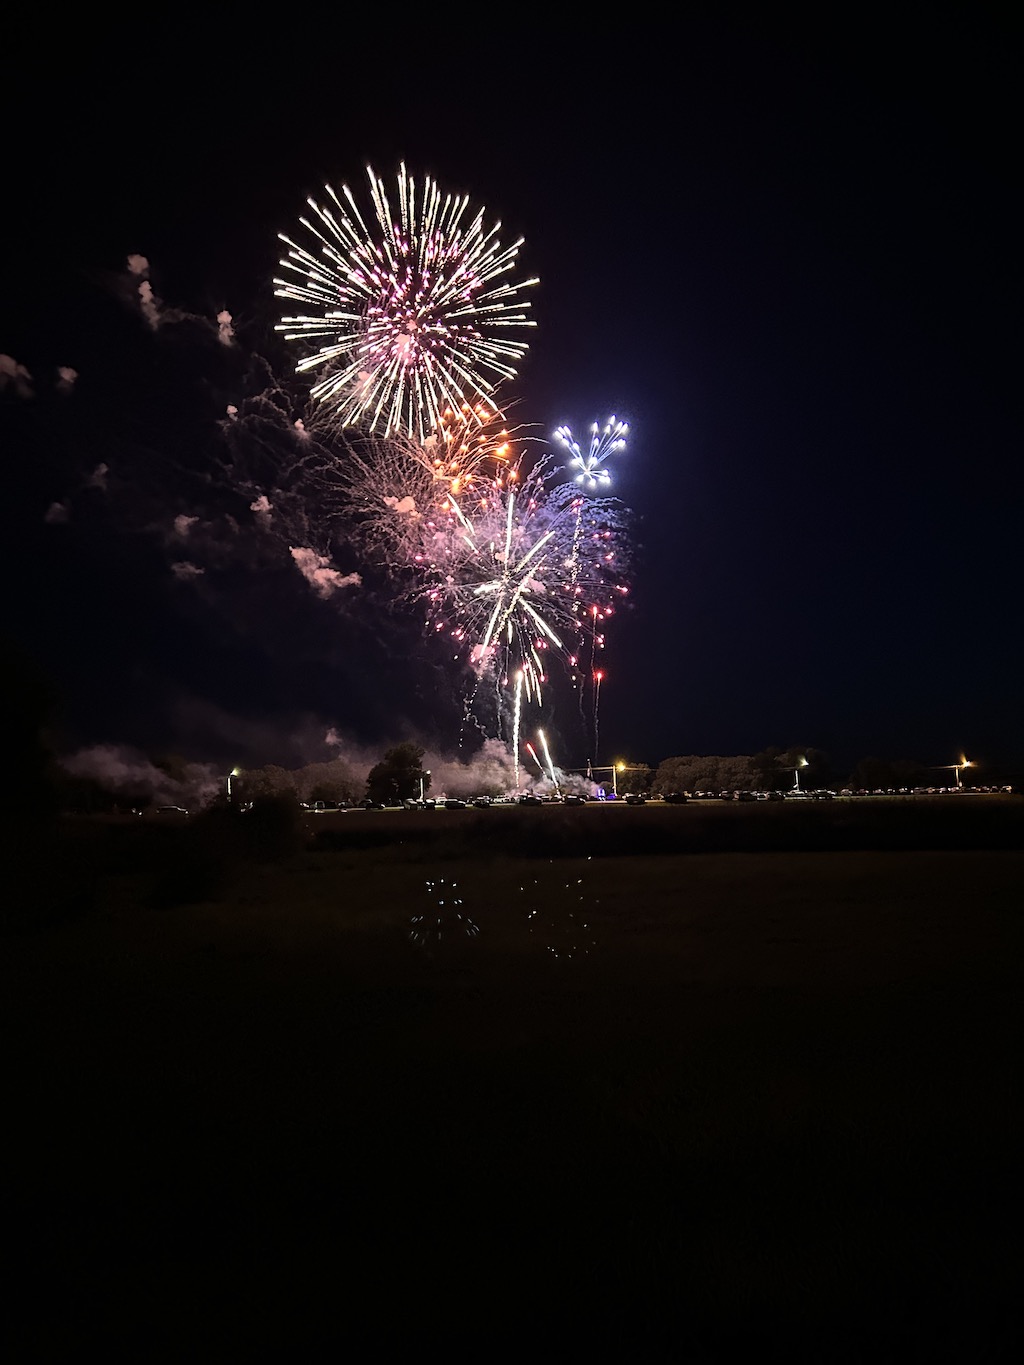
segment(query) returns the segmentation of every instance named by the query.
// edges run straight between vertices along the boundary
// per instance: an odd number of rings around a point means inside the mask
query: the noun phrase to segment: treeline
[[[180,805],[192,811],[220,803],[245,804],[267,798],[283,798],[300,803],[323,802],[328,805],[355,805],[367,799],[386,805],[425,794],[431,790],[432,774],[423,768],[424,750],[411,742],[391,747],[368,772],[341,757],[289,769],[273,764],[227,774],[176,756],[127,757],[125,752],[99,748],[75,756],[68,768],[55,763],[51,768],[47,803],[59,810],[85,814],[148,808],[165,804]],[[751,755],[684,755],[663,759],[656,768],[641,764],[624,764],[616,771],[618,795],[638,793],[663,797],[674,792],[786,790],[798,784],[808,789],[879,790],[949,785],[949,774],[930,769],[916,761],[864,757],[848,773],[835,770],[827,755],[813,747],[784,749],[772,747]],[[503,795],[515,785],[511,764],[451,765],[440,780],[448,795]],[[564,778],[569,787],[580,779]]]
[[[290,770],[274,764],[234,771],[229,776],[206,765],[194,764],[177,755],[145,755],[99,746],[52,765],[50,776],[51,799],[61,811],[86,814],[145,809],[162,805],[179,805],[191,811],[219,804],[245,805],[271,798],[339,805],[360,803],[368,797],[376,802],[403,800],[430,789],[431,775],[422,768],[424,749],[406,742],[387,750],[382,759],[367,772],[340,757]]]
[[[248,801],[267,796],[281,796],[292,795],[302,803],[322,801],[328,804],[353,803],[364,798],[366,791],[366,773],[357,773],[342,757],[327,761],[309,764],[293,771],[272,764],[242,772],[233,784],[233,796],[236,800]]]
[[[874,757],[864,757],[847,773],[836,769],[827,754],[810,746],[785,749],[770,747],[756,754],[731,756],[697,755],[678,756],[663,760],[655,770],[627,769],[624,775],[632,778],[634,772],[650,774],[648,787],[642,788],[634,781],[621,784],[622,791],[646,789],[654,796],[663,796],[673,792],[750,790],[765,791],[790,789],[797,784],[812,789],[848,787],[854,790],[879,790],[948,785],[948,776],[912,759],[891,760]]]

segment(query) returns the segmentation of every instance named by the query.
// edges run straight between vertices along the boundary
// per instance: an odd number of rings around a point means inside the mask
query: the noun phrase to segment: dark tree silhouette
[[[385,803],[400,801],[419,796],[422,782],[424,792],[430,787],[430,775],[422,769],[424,749],[408,741],[386,751],[383,760],[374,766],[367,777],[367,795],[370,800]]]

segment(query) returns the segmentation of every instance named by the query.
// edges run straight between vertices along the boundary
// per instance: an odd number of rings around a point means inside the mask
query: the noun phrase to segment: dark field
[[[737,809],[371,813],[338,817],[312,850],[228,842],[223,830],[82,823],[20,851],[21,896],[4,939],[6,1215],[19,1358],[128,1340],[135,1356],[308,1357],[310,1340],[375,1358],[447,1348],[474,1358],[595,1352],[688,1360],[1016,1360],[1020,1347],[1021,950],[1024,945],[1022,802],[956,805],[934,809],[942,842],[919,808],[894,834],[844,802],[789,811]]]

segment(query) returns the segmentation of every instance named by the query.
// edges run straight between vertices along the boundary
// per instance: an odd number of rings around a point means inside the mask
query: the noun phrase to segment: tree
[[[294,774],[295,786],[301,800],[343,804],[354,802],[361,793],[363,785],[346,762],[340,757],[327,762],[310,764]]]
[[[784,749],[777,746],[770,746],[752,757],[750,763],[754,773],[753,786],[759,790],[791,789],[795,784],[795,771],[800,768],[801,784],[816,788],[835,786],[835,777],[828,755],[812,746],[792,745]]]
[[[751,762],[755,775],[755,789],[765,791],[784,789],[793,785],[793,774],[784,767],[784,760],[788,759],[788,753],[777,746],[770,746],[751,757]]]
[[[654,777],[652,788],[654,794],[663,796],[675,792],[738,790],[754,789],[756,782],[752,759],[747,756],[690,755],[663,760]]]
[[[246,769],[236,781],[233,789],[236,799],[245,802],[264,797],[276,797],[290,794],[294,795],[295,789],[291,773],[278,765],[267,765],[258,769]]]
[[[421,768],[425,749],[407,741],[385,752],[383,760],[372,768],[367,778],[367,794],[369,799],[387,804],[419,796],[421,788],[428,791],[430,784],[430,775]]]
[[[646,795],[650,793],[654,775],[653,771],[647,764],[628,764],[617,776],[617,787],[620,795],[636,793]]]
[[[935,785],[935,777],[929,770],[915,760],[898,760],[892,761],[869,756],[861,759],[855,766],[850,776],[850,785],[854,790],[882,791],[907,787]]]

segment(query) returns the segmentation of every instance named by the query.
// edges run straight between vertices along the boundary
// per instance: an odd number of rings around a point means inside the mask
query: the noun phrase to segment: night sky
[[[608,629],[598,762],[812,744],[847,766],[867,754],[951,764],[961,752],[1000,769],[1024,763],[1019,697],[1022,677],[1019,376],[1018,31],[980,6],[958,25],[931,15],[927,32],[786,33],[776,28],[609,31],[598,48],[528,37],[444,51],[410,41],[392,61],[358,36],[320,51],[316,29],[258,35],[84,33],[78,74],[41,92],[36,36],[6,91],[5,240],[0,277],[0,349],[31,374],[31,396],[9,375],[0,397],[0,434],[7,477],[7,636],[36,660],[61,697],[63,742],[172,746],[198,759],[256,762],[326,758],[318,739],[330,727],[367,746],[417,735],[455,750],[459,712],[415,620],[390,619],[383,605],[353,617],[313,597],[292,565],[238,558],[197,585],[175,579],[161,527],[211,492],[220,418],[245,373],[208,335],[225,308],[247,349],[284,362],[273,289],[279,242],[326,180],[364,192],[366,163],[391,180],[400,161],[483,204],[510,240],[521,233],[537,328],[518,378],[501,391],[518,421],[579,428],[612,412],[631,422],[630,452],[616,467],[616,494],[637,513],[633,606]],[[205,320],[147,329],[133,302],[125,259],[140,252],[164,307]],[[555,686],[547,725],[565,763],[584,762],[567,692]],[[78,372],[70,395],[55,392],[56,366]]]

